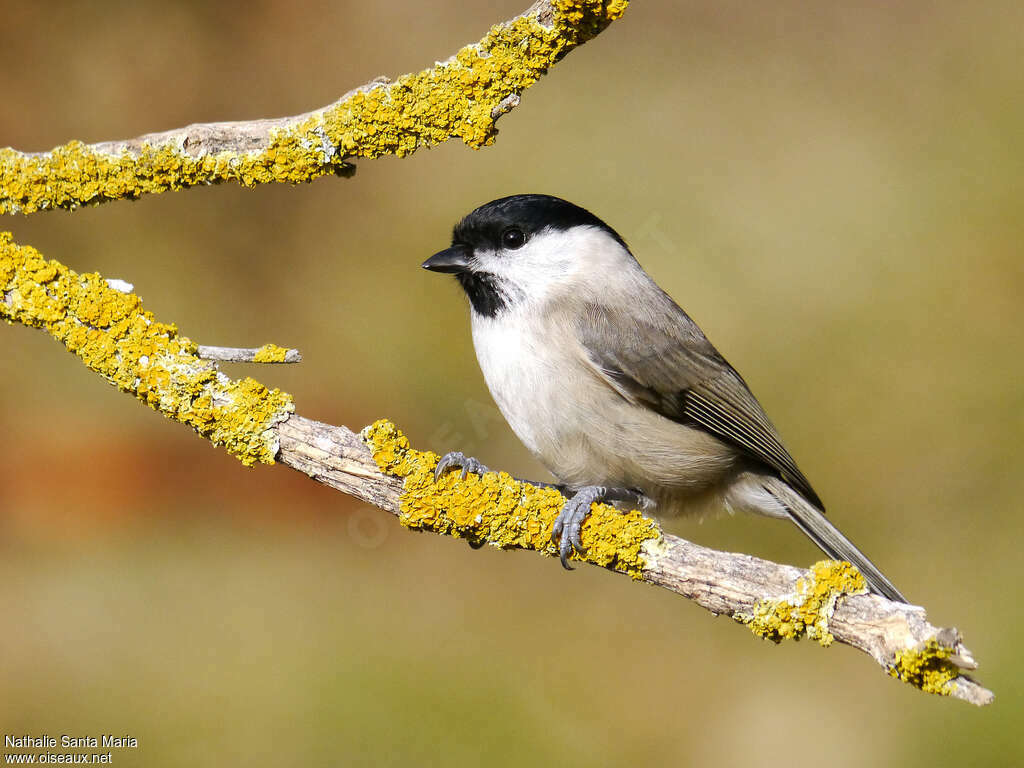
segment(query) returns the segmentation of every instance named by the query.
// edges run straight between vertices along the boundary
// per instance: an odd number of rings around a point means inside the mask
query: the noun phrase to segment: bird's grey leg
[[[547,489],[553,489],[558,491],[564,495],[568,495],[573,491],[568,485],[538,481],[527,480],[518,478],[515,478],[518,482],[527,484],[538,488]]]
[[[440,459],[435,469],[435,483],[445,472],[455,469],[461,469],[461,479],[465,480],[469,472],[480,475],[492,471],[476,459],[468,456],[461,452],[454,451],[446,454]],[[512,478],[518,482],[541,488],[551,488],[556,490],[568,496],[571,491],[570,487],[566,485],[521,479],[522,478]]]
[[[573,496],[566,501],[554,524],[552,532],[552,542],[558,546],[561,563],[566,570],[574,570],[568,563],[568,558],[573,550],[581,554],[585,551],[581,541],[581,527],[591,509],[593,503],[603,501],[612,501],[625,502],[641,510],[645,510],[653,506],[653,501],[636,489],[606,487],[602,486],[585,486],[576,490]]]
[[[437,482],[444,473],[452,469],[461,469],[461,479],[465,480],[469,472],[480,475],[482,475],[490,471],[489,469],[475,458],[466,456],[464,453],[457,451],[446,453],[439,461],[435,470],[435,482]]]
[[[480,475],[486,474],[490,470],[475,458],[467,457],[463,452],[454,451],[446,454],[440,459],[435,469],[435,482],[437,482],[444,473],[452,469],[461,469],[461,479],[465,480],[469,472]],[[474,549],[480,549],[486,542],[469,540],[469,546]]]
[[[469,472],[480,475],[487,473],[490,469],[474,458],[466,456],[463,452],[453,451],[446,454],[440,459],[435,469],[435,483],[446,472],[457,469],[461,469],[461,479],[465,480]],[[568,496],[570,490],[567,486],[536,481],[529,481],[515,478],[518,482],[529,484],[541,488],[553,488]],[[469,540],[470,547],[474,549],[480,549],[486,542]]]

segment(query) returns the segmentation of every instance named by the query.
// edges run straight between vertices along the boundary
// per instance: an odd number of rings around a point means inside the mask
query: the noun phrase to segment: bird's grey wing
[[[741,377],[717,351],[688,316],[673,303],[657,321],[614,315],[606,308],[588,306],[575,330],[588,361],[598,375],[626,399],[645,406],[678,423],[702,429],[735,446],[773,470],[820,509],[824,508],[819,498],[782,443],[777,431]]]

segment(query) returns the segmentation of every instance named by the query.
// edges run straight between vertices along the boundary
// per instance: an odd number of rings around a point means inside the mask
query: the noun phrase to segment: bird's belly
[[[673,499],[671,504],[658,503],[667,513],[683,512],[688,500],[713,495],[735,474],[736,450],[707,433],[673,422],[649,409],[629,403],[582,362],[552,350],[549,343],[507,327],[474,328],[474,340],[484,378],[503,416],[526,447],[563,483],[576,487],[591,485],[637,488],[656,500]]]

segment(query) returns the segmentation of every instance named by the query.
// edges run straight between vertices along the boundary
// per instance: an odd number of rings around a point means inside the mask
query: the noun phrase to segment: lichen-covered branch
[[[178,333],[176,326],[159,322],[141,306],[139,297],[122,289],[128,284],[116,280],[114,288],[97,274],[78,274],[58,262],[46,259],[32,247],[15,245],[9,233],[0,233],[0,319],[44,329],[82,359],[86,366],[123,391],[128,392],[170,418],[188,425],[217,445],[221,445],[247,465],[259,462],[272,463],[277,449],[276,425],[294,411],[292,397],[276,389],[270,390],[251,378],[234,380],[221,373],[213,362],[200,358],[196,344]]]
[[[606,505],[595,505],[581,532],[586,555],[573,557],[626,574],[635,579],[674,591],[718,615],[727,615],[748,626],[754,634],[775,642],[808,637],[827,647],[836,640],[868,653],[893,676],[926,692],[952,696],[981,706],[990,703],[994,695],[963,673],[978,667],[956,629],[937,628],[927,622],[924,609],[868,593],[863,577],[850,564],[825,560],[805,570],[745,555],[712,550],[662,532],[656,524],[634,511],[623,514]],[[294,416],[280,426],[281,446],[279,461],[396,514],[406,527],[458,536],[504,548],[533,549],[556,557],[557,551],[550,541],[552,525],[565,499],[555,490],[522,483],[503,472],[461,479],[453,472],[433,482],[438,455],[414,450],[391,422],[379,421],[362,431],[360,441],[346,429],[319,424]],[[344,464],[336,465],[323,454],[344,456]],[[316,452],[304,450],[308,441],[319,447]],[[403,480],[396,498],[394,477]],[[371,459],[384,476],[378,481]]]
[[[357,434],[344,427],[326,425],[294,415],[291,397],[250,379],[232,380],[199,356],[195,344],[142,309],[140,299],[94,274],[80,275],[26,247],[14,244],[8,233],[0,234],[0,318],[44,329],[114,385],[224,447],[246,464],[279,461],[319,481],[394,514],[409,528],[450,535],[505,549],[528,549],[556,556],[550,540],[552,525],[565,499],[555,490],[522,483],[502,472],[461,478],[455,472],[434,481],[436,454],[416,451],[392,423],[381,420]],[[980,705],[989,703],[993,695],[963,673],[977,666],[955,629],[940,629],[927,622],[924,610],[866,593],[864,579],[849,564],[826,561],[804,570],[743,555],[712,550],[663,533],[658,525],[635,511],[623,512],[596,504],[581,531],[587,555],[574,557],[676,592],[714,613],[732,616],[759,636],[777,642],[808,637],[826,646],[837,640],[868,653],[892,675],[927,692],[949,695]]]
[[[0,149],[0,213],[29,213],[46,209],[75,207],[225,181],[235,181],[248,186],[271,182],[303,183],[328,174],[348,175],[354,168],[350,160],[392,154],[403,156],[457,137],[475,149],[490,144],[496,135],[495,120],[519,104],[519,95],[570,50],[588,40],[624,13],[628,0],[542,0],[516,18],[493,27],[483,39],[430,68],[392,81],[382,77],[351,91],[332,104],[302,115],[274,119],[200,124],[131,139],[87,145],[76,140],[45,153],[27,153],[8,148]]]

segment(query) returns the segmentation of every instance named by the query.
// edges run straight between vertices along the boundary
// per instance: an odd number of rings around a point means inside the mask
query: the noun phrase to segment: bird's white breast
[[[552,319],[520,307],[492,319],[473,315],[473,338],[479,362],[487,384],[502,414],[521,441],[559,480],[570,485],[605,484],[620,486],[636,474],[622,466],[621,438],[626,402],[608,386],[598,380],[589,366],[584,364],[578,341],[570,328],[554,327]]]
[[[564,354],[560,367],[556,361],[556,356],[550,348],[551,341],[545,338],[521,318],[510,313],[497,320],[473,314],[472,335],[479,363],[487,385],[501,412],[515,433],[531,452],[543,460],[554,429],[551,423],[555,403],[564,397],[560,377],[564,372]]]
[[[654,498],[664,488],[689,497],[719,482],[732,465],[736,451],[708,434],[669,420],[647,408],[628,402],[595,373],[571,328],[555,327],[553,317],[520,306],[491,318],[474,314],[472,320],[473,338],[481,370],[500,411],[521,441],[559,480],[572,486],[601,485],[642,489]]]

